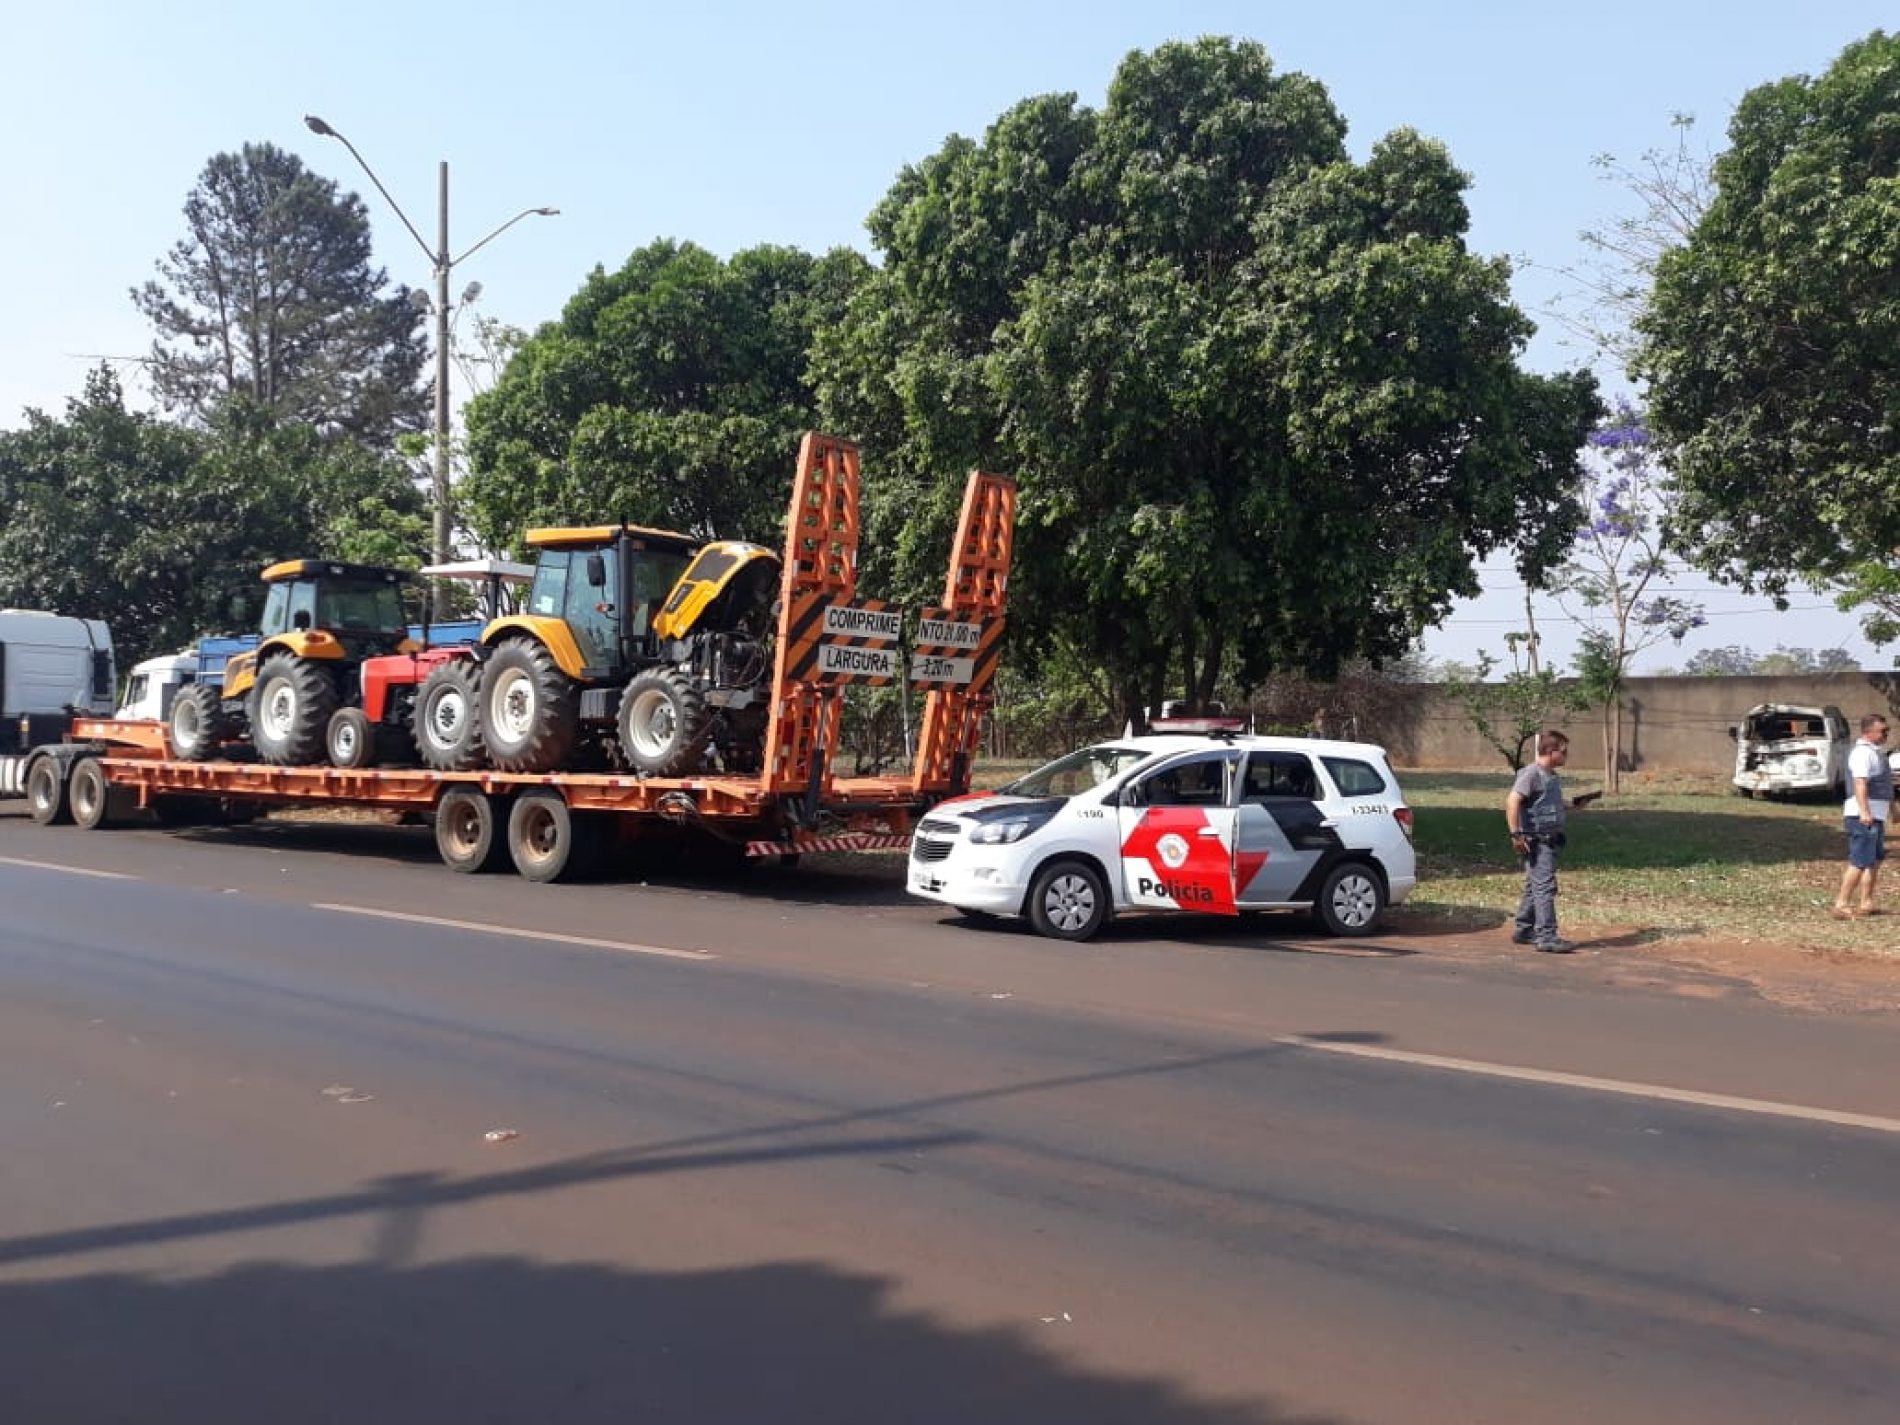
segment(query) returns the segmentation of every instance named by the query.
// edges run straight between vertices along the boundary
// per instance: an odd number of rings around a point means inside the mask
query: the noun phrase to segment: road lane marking
[[[1766,1100],[1451,1057],[1294,1035],[1276,1037],[1276,1042],[1303,1049],[1489,1077],[1712,1108],[1900,1134],[1900,1119]]]
[[[314,903],[314,909],[381,918],[490,935],[547,941],[611,950],[624,953],[699,961],[718,958],[711,952],[654,946],[546,931],[428,916],[336,903]]]
[[[136,875],[85,868],[14,857],[0,856],[0,864],[4,864],[104,879],[119,879],[134,880],[139,879]]]

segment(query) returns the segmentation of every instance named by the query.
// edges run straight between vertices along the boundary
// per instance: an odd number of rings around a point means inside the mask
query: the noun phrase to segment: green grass
[[[1710,936],[1900,957],[1900,915],[1843,924],[1827,915],[1846,863],[1838,804],[1752,801],[1732,795],[1718,782],[1638,784],[1569,817],[1569,841],[1560,864],[1560,917],[1566,930],[1613,929],[1651,939]],[[1421,886],[1410,904],[1417,911],[1478,925],[1499,924],[1515,909],[1522,879],[1504,832],[1502,804],[1510,783],[1502,768],[1497,772],[1400,772],[1408,802],[1414,807]],[[1577,791],[1595,786],[1594,779],[1571,774],[1566,782]],[[1883,876],[1883,900],[1900,885]]]

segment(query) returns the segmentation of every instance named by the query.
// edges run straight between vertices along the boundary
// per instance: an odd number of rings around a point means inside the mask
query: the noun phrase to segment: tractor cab
[[[351,660],[394,651],[411,638],[403,592],[413,584],[414,575],[395,569],[317,560],[293,560],[272,565],[262,573],[268,592],[259,625],[261,640],[254,662],[259,663],[278,645],[300,656],[331,660]],[[232,688],[237,659],[226,676],[226,697],[241,695],[245,688]]]
[[[170,722],[174,750],[183,760],[206,760],[226,741],[247,733],[260,760],[277,765],[362,765],[369,730],[361,712],[361,666],[368,658],[415,649],[402,597],[414,576],[397,569],[303,558],[270,565],[261,575],[268,589],[256,648],[234,654],[226,664],[221,690],[199,684],[174,699]]]
[[[532,529],[525,540],[536,552],[535,573],[521,613],[491,623],[481,638],[489,653],[482,681],[482,729],[487,755],[504,771],[543,771],[566,767],[584,731],[636,770],[674,776],[692,768],[727,725],[710,710],[757,701],[724,685],[736,674],[751,690],[770,672],[761,646],[782,567],[773,551],[739,541],[703,542],[681,533],[626,525]]]

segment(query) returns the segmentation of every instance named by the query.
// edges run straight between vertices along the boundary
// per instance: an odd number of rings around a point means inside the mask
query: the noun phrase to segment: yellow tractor
[[[681,776],[709,769],[756,771],[762,752],[772,665],[766,642],[781,575],[781,559],[769,549],[740,541],[701,542],[680,533],[624,525],[530,530],[525,540],[536,552],[535,573],[522,612],[491,622],[482,633],[479,734],[490,762],[500,770],[538,772],[602,762],[652,775]]]
[[[309,765],[327,761],[345,767],[367,765],[376,732],[361,709],[361,666],[368,658],[418,649],[405,616],[403,592],[414,576],[394,569],[309,559],[280,562],[262,571],[268,590],[256,648],[233,655],[225,665],[222,686],[202,682],[186,688],[174,702],[170,721],[174,751],[183,760],[209,760],[223,742],[247,733],[260,760],[277,765]]]

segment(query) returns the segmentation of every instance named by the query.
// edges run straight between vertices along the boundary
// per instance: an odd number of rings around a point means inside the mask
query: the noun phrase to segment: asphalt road
[[[554,888],[446,873],[423,829],[273,825],[203,832],[45,830],[0,810],[0,1421],[1187,1422],[1893,1421],[1900,1378],[1900,1025],[1624,984],[1602,957],[1449,958],[1398,937],[1331,943],[1292,920],[1128,922],[1084,949],[971,925],[902,896],[889,872],[757,869],[715,877],[636,867],[616,883]]]

